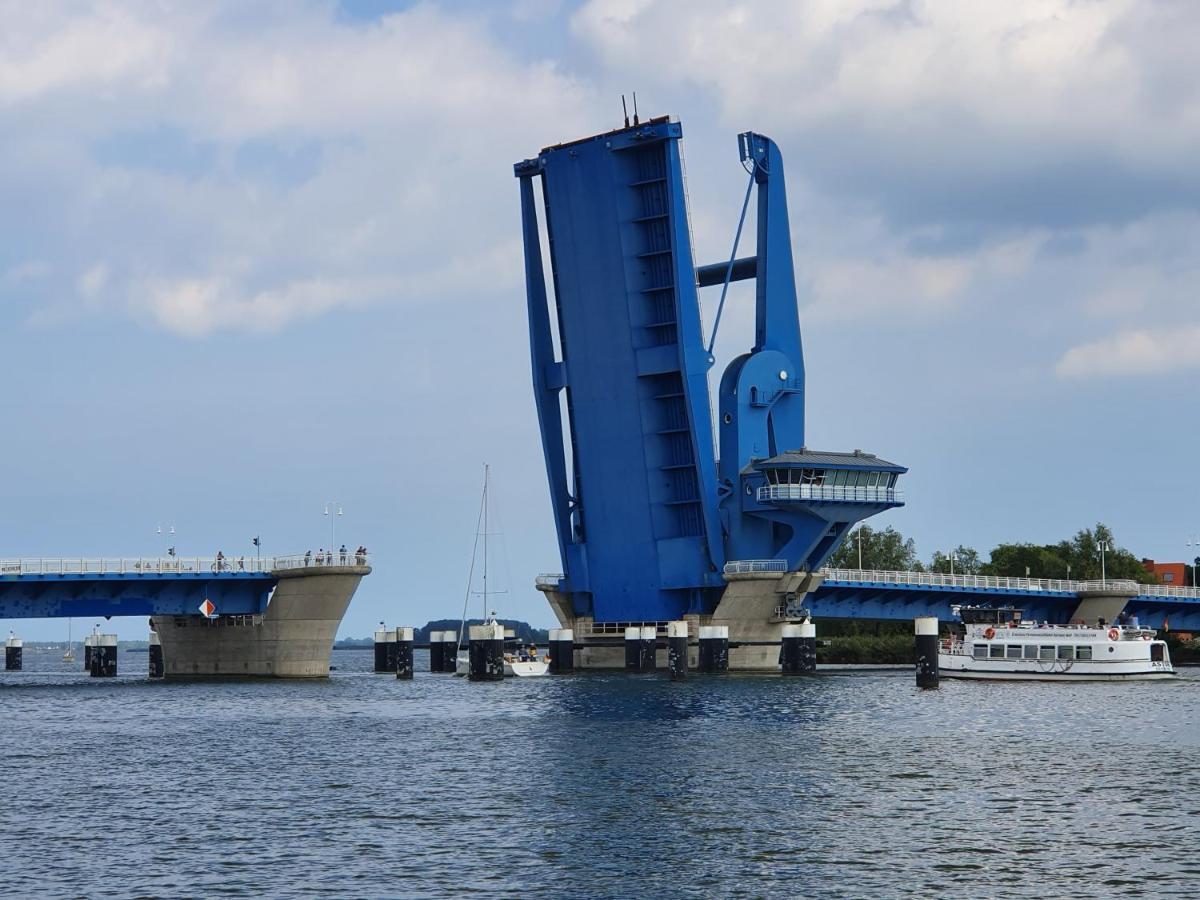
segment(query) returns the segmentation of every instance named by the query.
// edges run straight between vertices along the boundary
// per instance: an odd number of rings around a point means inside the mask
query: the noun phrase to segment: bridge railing
[[[788,568],[787,561],[782,559],[768,559],[766,560],[737,560],[726,562],[723,568],[724,574],[747,574],[763,572],[785,573]]]
[[[368,555],[349,552],[342,554],[337,551],[321,555],[311,554],[260,558],[255,556],[225,557],[219,560],[214,557],[171,557],[27,558],[0,559],[0,576],[19,575],[185,574],[213,574],[268,573],[275,570],[322,565],[367,565]]]
[[[973,589],[997,589],[1075,593],[1082,591],[1115,590],[1124,591],[1143,596],[1164,596],[1200,599],[1200,589],[1165,585],[1148,585],[1125,579],[1115,579],[1080,581],[1051,579],[1020,578],[1004,576],[972,575],[924,572],[867,570],[829,568],[820,570],[827,581],[848,581],[893,584],[900,586],[922,586],[955,587]]]
[[[765,485],[757,489],[756,497],[759,503],[770,503],[782,501],[799,501],[812,500],[883,503],[903,502],[904,496],[903,491],[892,488],[881,487],[821,485],[809,484],[783,484],[781,485]]]

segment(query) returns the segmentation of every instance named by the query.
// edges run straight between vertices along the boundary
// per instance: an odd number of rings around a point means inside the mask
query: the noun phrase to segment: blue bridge
[[[343,562],[336,553],[318,562],[303,556],[228,559],[196,558],[73,558],[0,560],[0,618],[93,617],[172,615],[199,615],[206,601],[211,604],[211,615],[248,615],[264,613],[282,570]]]
[[[681,150],[682,126],[666,117],[638,121],[619,129],[547,148],[513,167],[520,187],[532,379],[563,573],[538,579],[561,623],[607,632],[625,623],[659,623],[687,617],[736,625],[759,615],[766,637],[776,592],[783,604],[772,621],[782,621],[794,600],[818,617],[897,619],[928,615],[950,618],[952,604],[1004,603],[1024,606],[1030,618],[1060,621],[1102,608],[1081,598],[1105,595],[1105,613],[1122,602],[1146,624],[1200,628],[1200,602],[1194,589],[933,575],[929,573],[821,571],[856,522],[906,502],[897,481],[908,469],[861,450],[833,452],[808,448],[805,436],[805,376],[782,155],[774,141],[753,131],[738,135],[738,156],[748,179],[729,259],[700,265],[694,260]],[[715,342],[730,282],[755,281],[755,329],[721,375],[714,399],[708,386]],[[721,289],[710,329],[701,320],[699,291]],[[737,256],[753,198],[753,255]]]

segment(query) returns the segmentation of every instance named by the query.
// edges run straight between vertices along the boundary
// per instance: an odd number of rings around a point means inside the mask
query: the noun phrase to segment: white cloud
[[[55,270],[80,273],[73,282],[47,286],[39,307],[25,311],[27,322],[70,322],[69,298],[90,312],[103,304],[177,333],[198,337],[219,330],[274,330],[293,320],[367,302],[420,302],[436,291],[459,290],[470,296],[519,285],[520,263],[494,260],[497,245],[513,250],[516,191],[510,165],[561,136],[586,130],[580,102],[588,90],[549,62],[520,60],[497,43],[482,16],[454,15],[423,4],[367,24],[341,22],[330,4],[317,2],[251,9],[234,2],[197,7],[96,2],[70,7],[10,6],[0,44],[0,124],[8,135],[0,156],[0,198],[26,193],[39,210],[38,222]]]
[[[1159,375],[1175,371],[1200,367],[1200,325],[1152,331],[1146,330],[1127,331],[1099,340],[1072,348],[1065,353],[1056,366],[1056,372],[1063,377]]]

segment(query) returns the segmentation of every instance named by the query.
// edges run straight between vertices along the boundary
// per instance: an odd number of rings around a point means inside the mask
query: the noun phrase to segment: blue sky
[[[437,4],[381,3],[0,3],[0,350],[6,363],[0,556],[136,555],[162,550],[156,527],[174,526],[180,553],[246,552],[256,532],[270,554],[327,546],[326,500],[343,503],[339,541],[368,544],[376,560],[342,628],[361,636],[380,620],[417,624],[461,609],[483,462],[494,466],[505,614],[551,624],[532,577],[558,568],[528,373],[515,163],[545,145],[618,125],[621,93],[637,90],[641,111],[682,119],[698,262],[726,257],[744,187],[734,136],[746,128],[772,135],[785,153],[808,374],[808,442],[825,449],[863,448],[908,465],[908,506],[879,519],[914,537],[922,556],[961,542],[985,550],[1002,540],[1053,541],[1102,519],[1134,553],[1177,560],[1200,527],[1195,452],[1200,430],[1200,88],[1194,76],[1200,12],[1186,2],[960,2],[662,3],[645,0]],[[717,369],[749,343],[753,309],[740,285],[722,322]],[[57,637],[60,622],[17,622],[26,638]],[[129,619],[118,630],[138,638],[145,622]]]

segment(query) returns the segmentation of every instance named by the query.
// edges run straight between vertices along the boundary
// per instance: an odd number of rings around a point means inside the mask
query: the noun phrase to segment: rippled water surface
[[[121,654],[121,677],[104,682],[66,671],[56,652],[27,650],[25,673],[0,673],[0,892],[19,895],[442,896],[488,891],[500,896],[1175,896],[1200,895],[1200,672],[1168,684],[944,684],[937,692],[918,692],[910,672],[862,672],[803,679],[728,676],[671,684],[664,676],[582,675],[481,684],[421,673],[411,683],[369,674],[370,652],[336,651],[334,676],[320,682],[152,683],[144,680],[145,654]]]

